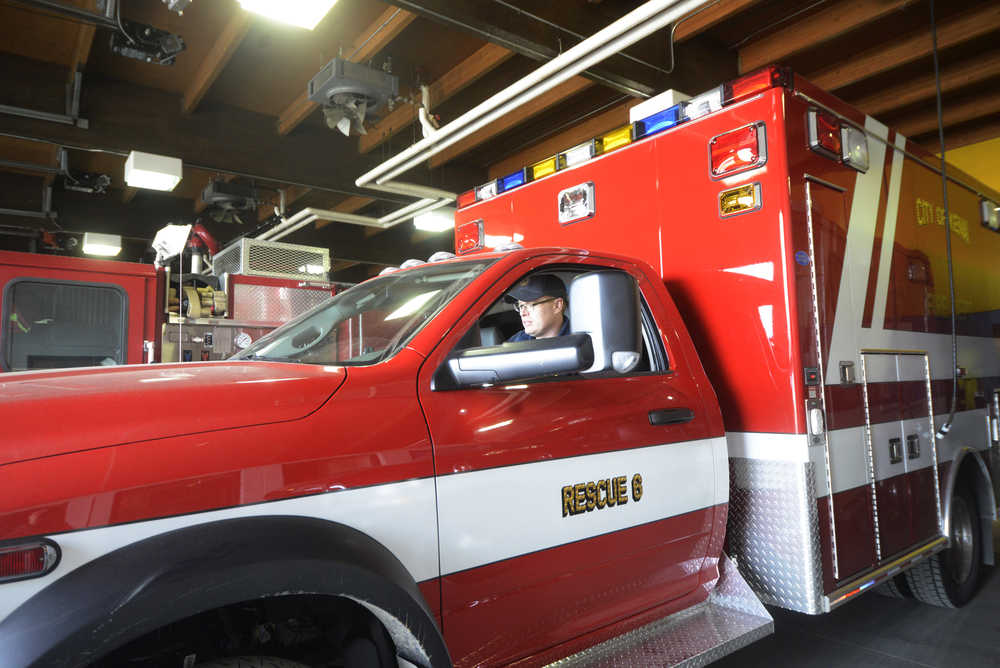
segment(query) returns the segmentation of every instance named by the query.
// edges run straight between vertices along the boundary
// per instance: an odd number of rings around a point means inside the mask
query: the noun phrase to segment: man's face
[[[545,296],[531,302],[518,302],[517,306],[525,333],[535,338],[545,338],[557,336],[562,325],[564,305],[563,299]]]

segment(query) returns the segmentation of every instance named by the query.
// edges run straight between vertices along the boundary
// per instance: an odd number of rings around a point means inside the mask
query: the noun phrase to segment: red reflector
[[[817,110],[810,110],[808,114],[808,127],[810,148],[820,153],[839,161],[842,156],[842,147],[840,125],[838,118],[825,112]]]
[[[52,542],[36,542],[21,546],[0,548],[0,582],[32,577],[44,574],[53,568],[58,558],[58,551]]]
[[[475,189],[473,189],[460,194],[457,198],[457,207],[462,208],[471,204],[475,203],[476,199],[475,194]]]
[[[755,71],[725,85],[723,104],[727,104],[747,98],[775,86],[784,86],[788,84],[789,72],[785,67],[769,66]]]
[[[455,234],[455,247],[457,255],[483,248],[484,237],[483,236],[483,220],[476,220],[456,227]]]
[[[711,165],[712,175],[716,177],[756,166],[763,163],[766,155],[763,126],[758,124],[754,124],[716,136],[710,142]]]

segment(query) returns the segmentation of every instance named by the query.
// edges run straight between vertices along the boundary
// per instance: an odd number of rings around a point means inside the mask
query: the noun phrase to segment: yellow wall
[[[1000,137],[975,144],[947,151],[946,158],[948,162],[978,179],[994,190],[1000,191]]]

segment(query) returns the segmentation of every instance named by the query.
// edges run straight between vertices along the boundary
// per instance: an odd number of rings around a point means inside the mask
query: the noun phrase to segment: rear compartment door
[[[822,448],[821,466],[817,470],[817,487],[827,492],[817,499],[824,555],[829,555],[831,581],[839,581],[853,574],[872,567],[875,562],[875,536],[869,460],[865,448],[863,398],[857,370],[849,366],[842,370],[843,377],[829,377],[824,374],[832,345],[833,326],[839,298],[849,299],[849,295],[841,295],[848,222],[848,193],[841,187],[806,175],[804,191],[807,208],[807,240],[809,251],[809,297],[801,299],[801,304],[811,304],[809,336],[803,338],[803,365],[817,369],[820,385],[810,392],[807,409],[819,408],[824,418],[816,430],[814,421],[810,421],[810,447]],[[856,279],[848,271],[847,282]],[[861,305],[853,305],[860,312]]]

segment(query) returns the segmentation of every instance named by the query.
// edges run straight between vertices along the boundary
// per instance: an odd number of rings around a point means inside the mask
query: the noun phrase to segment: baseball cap
[[[535,274],[522,279],[507,292],[507,300],[512,302],[517,301],[530,302],[545,297],[557,297],[566,298],[566,289],[562,280],[557,276],[550,274]]]

